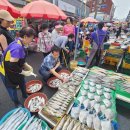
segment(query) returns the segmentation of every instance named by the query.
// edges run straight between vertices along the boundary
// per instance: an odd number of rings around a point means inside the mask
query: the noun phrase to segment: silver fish
[[[75,120],[72,120],[69,125],[68,124],[67,130],[72,130],[73,126],[74,128]]]
[[[33,115],[28,121],[25,126],[24,126],[22,130],[27,130],[28,127],[31,122],[33,121],[34,117]]]
[[[66,120],[66,116],[64,116],[55,130],[62,130],[62,128],[64,124],[64,123]]]
[[[62,129],[62,130],[66,130],[71,120],[71,117],[68,117]]]

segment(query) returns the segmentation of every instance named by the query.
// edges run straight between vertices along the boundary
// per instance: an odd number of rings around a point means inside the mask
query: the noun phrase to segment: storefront
[[[79,0],[70,0],[72,1],[64,0],[65,1],[61,0],[53,0],[52,2],[58,6],[69,16],[77,17],[77,18],[81,15],[82,18],[89,16],[89,7]]]

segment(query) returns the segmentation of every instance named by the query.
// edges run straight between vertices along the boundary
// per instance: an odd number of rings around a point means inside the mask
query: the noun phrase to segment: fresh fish
[[[73,128],[76,121],[74,120],[72,120],[69,125],[68,124],[67,130],[72,130],[72,128]]]
[[[31,123],[27,129],[28,130],[32,130],[37,122],[39,120],[35,118],[33,122],[31,122]]]
[[[24,126],[22,130],[27,130],[28,127],[33,120],[34,118],[34,116],[32,116],[28,121],[25,126]]]
[[[24,120],[19,126],[16,130],[19,130],[21,126],[22,126],[27,122],[29,118],[27,116]]]
[[[66,120],[66,116],[64,116],[55,130],[62,130],[62,128],[64,124],[64,123]]]
[[[19,108],[6,120],[0,127],[1,130],[5,125],[7,125],[8,122],[10,122],[10,119],[11,121],[14,116],[15,115],[19,112],[21,108]]]
[[[79,128],[80,123],[78,121],[74,126],[72,130],[77,130],[78,126]]]
[[[26,113],[20,118],[19,119],[16,123],[16,125],[15,123],[12,129],[16,130],[16,127],[17,129],[19,125],[26,119],[27,115],[27,113]]]
[[[81,123],[77,128],[77,130],[81,130]]]
[[[68,117],[62,129],[62,130],[66,130],[71,120],[71,117]]]
[[[18,113],[14,116],[13,117],[6,125],[3,130],[8,130],[8,128],[10,128],[12,124],[17,118],[23,114],[23,111],[19,111],[19,113]]]

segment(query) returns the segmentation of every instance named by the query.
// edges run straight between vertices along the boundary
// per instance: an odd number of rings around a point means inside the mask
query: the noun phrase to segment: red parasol
[[[98,23],[99,21],[93,18],[89,17],[88,18],[82,19],[81,22],[86,23],[90,22],[91,23]]]
[[[9,0],[0,0],[0,9],[3,9],[9,11],[11,15],[15,18],[19,17],[20,15],[20,11],[17,10],[12,4],[7,1]]]
[[[58,20],[61,19],[66,19],[67,17],[65,14],[60,8],[53,4],[46,1],[40,0],[36,1],[34,1],[30,3],[23,7],[23,9],[21,11],[21,16],[27,18],[37,18],[52,19]]]

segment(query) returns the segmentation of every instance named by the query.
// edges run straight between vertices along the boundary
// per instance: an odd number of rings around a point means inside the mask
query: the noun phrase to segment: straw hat
[[[0,19],[2,19],[10,22],[14,20],[14,19],[8,11],[4,10],[0,10]]]

